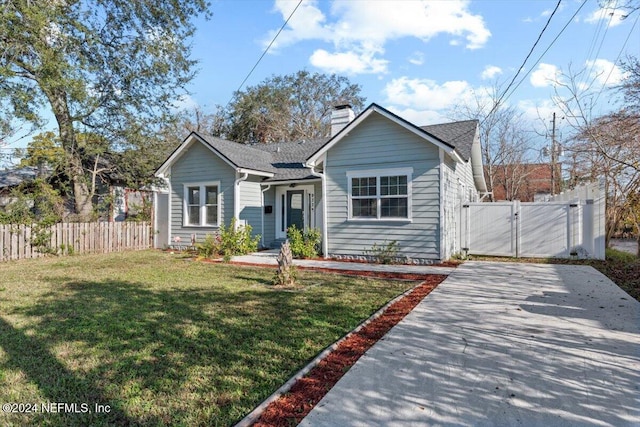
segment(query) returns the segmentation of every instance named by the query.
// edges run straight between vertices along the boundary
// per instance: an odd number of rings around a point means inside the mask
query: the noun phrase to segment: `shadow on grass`
[[[46,420],[53,425],[143,424],[148,425],[198,424],[226,425],[238,420],[275,389],[322,347],[362,320],[353,310],[353,303],[332,298],[328,290],[312,296],[256,289],[231,290],[221,287],[167,287],[155,290],[144,284],[119,281],[70,281],[66,278],[51,277],[56,290],[46,295],[36,304],[14,309],[15,314],[37,319],[30,337],[3,320],[0,345],[9,355],[8,366],[22,370],[50,401],[97,403],[111,405],[111,414],[74,414]],[[67,368],[52,354],[51,348],[66,344],[82,348],[80,356],[65,356],[65,363],[82,365],[72,371]],[[244,278],[261,284],[260,275]]]
[[[25,373],[29,381],[37,385],[39,390],[47,401],[28,403],[38,405],[35,415],[28,414],[29,420],[33,425],[42,424],[44,417],[51,418],[48,422],[57,422],[61,425],[133,425],[137,424],[127,417],[116,402],[109,402],[109,412],[97,414],[93,413],[77,414],[69,412],[82,412],[86,410],[81,404],[89,404],[87,411],[93,411],[96,404],[103,404],[107,401],[102,390],[94,384],[75,374],[67,368],[55,358],[40,338],[27,335],[0,317],[0,345],[7,355],[7,361],[2,366],[6,369],[16,369]],[[54,403],[77,404],[66,412],[62,411],[56,413],[58,407]],[[44,415],[43,412],[50,409],[53,413]]]

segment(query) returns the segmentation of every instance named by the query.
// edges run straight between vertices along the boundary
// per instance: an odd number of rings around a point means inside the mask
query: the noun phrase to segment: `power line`
[[[595,65],[595,61],[598,57],[600,53],[603,44],[614,16],[614,13],[609,13],[609,19],[607,23],[599,45],[597,50],[589,67],[589,71],[584,75],[583,85],[587,83],[587,80],[592,73]],[[600,19],[599,21],[597,33],[594,36],[594,45],[602,27],[604,26],[605,19]],[[585,62],[586,65],[589,61],[594,49],[590,49],[589,53]],[[617,0],[613,6],[611,10],[615,10],[617,7]],[[607,9],[603,8],[603,14]]]
[[[623,52],[640,18],[640,13],[634,23],[617,56],[610,70],[597,95],[594,103],[596,103],[604,89],[611,75]]]
[[[513,89],[511,92],[505,99],[508,99],[522,83],[532,71],[534,68],[555,43],[574,19],[576,15],[577,15],[587,2],[587,0],[584,0],[580,7],[576,11],[549,45],[538,58],[534,64],[527,72]]]
[[[507,86],[507,87],[499,97],[492,108],[489,112],[486,117],[489,117],[499,106],[502,102],[503,99],[517,78],[520,73],[523,69],[530,56],[532,55],[535,48],[541,39],[543,35],[560,5],[562,0],[558,0],[558,1],[554,9],[550,15],[546,23],[542,29],[535,42],[529,51],[527,55],[511,81]]]
[[[276,40],[277,38],[286,26],[301,4],[303,0],[299,0],[298,4],[296,6],[283,24],[273,38],[249,72],[242,82],[238,88],[234,93],[239,92],[249,78],[257,67],[263,58],[269,50]],[[227,108],[233,99],[234,95],[232,96],[225,106],[225,110]]]

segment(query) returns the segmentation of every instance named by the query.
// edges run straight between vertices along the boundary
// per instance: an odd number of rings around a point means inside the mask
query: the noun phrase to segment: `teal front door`
[[[288,229],[291,225],[295,225],[297,229],[304,230],[304,190],[289,190],[286,194],[287,201],[286,206],[286,228]]]

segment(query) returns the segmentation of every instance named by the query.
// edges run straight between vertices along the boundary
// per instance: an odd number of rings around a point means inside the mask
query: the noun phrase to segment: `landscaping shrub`
[[[196,245],[196,249],[198,256],[206,258],[210,258],[215,255],[219,255],[221,251],[221,241],[220,236],[215,236],[211,234],[207,234],[203,242]]]
[[[292,254],[296,258],[313,258],[318,256],[320,251],[319,251],[321,239],[321,234],[319,229],[315,228],[311,228],[306,231],[298,229],[295,225],[291,225],[287,230],[287,236],[289,240]]]
[[[252,228],[250,225],[240,226],[236,227],[236,219],[233,218],[229,227],[220,226],[220,254],[226,258],[237,255],[243,255],[257,251],[260,239],[259,235],[252,239],[251,234]]]
[[[365,256],[373,258],[376,263],[385,264],[390,264],[396,262],[398,256],[399,246],[396,240],[387,243],[386,239],[380,246],[375,242],[371,248],[364,251]]]

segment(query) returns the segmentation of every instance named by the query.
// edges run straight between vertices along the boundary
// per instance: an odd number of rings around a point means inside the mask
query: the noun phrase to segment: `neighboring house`
[[[459,206],[466,201],[476,201],[486,190],[483,174],[477,120],[419,127],[373,103],[355,118],[349,106],[337,107],[332,114],[332,136],[322,140],[256,145],[244,145],[192,132],[155,173],[167,183],[166,192],[156,194],[156,247],[170,246],[175,242],[199,241],[208,233],[215,233],[221,223],[228,224],[233,216],[242,224],[250,224],[255,234],[261,235],[263,247],[277,247],[286,237],[286,229],[294,224],[299,228],[317,227],[321,230],[323,255],[358,259],[375,244],[379,245],[395,240],[399,247],[399,257],[414,262],[429,263],[446,259],[459,250]]]
[[[4,208],[17,199],[12,194],[13,189],[20,185],[32,183],[36,178],[41,177],[47,179],[51,176],[52,172],[51,168],[47,167],[40,168],[29,166],[17,167],[0,171],[0,208]]]
[[[494,201],[515,200],[519,200],[523,202],[531,202],[540,200],[544,200],[551,195],[551,184],[552,178],[551,169],[551,165],[547,163],[540,164],[518,164],[496,165],[492,166],[493,180],[493,185],[492,192]],[[560,176],[560,166],[558,163],[557,167],[556,176]],[[558,192],[558,184],[556,180],[556,192]]]

